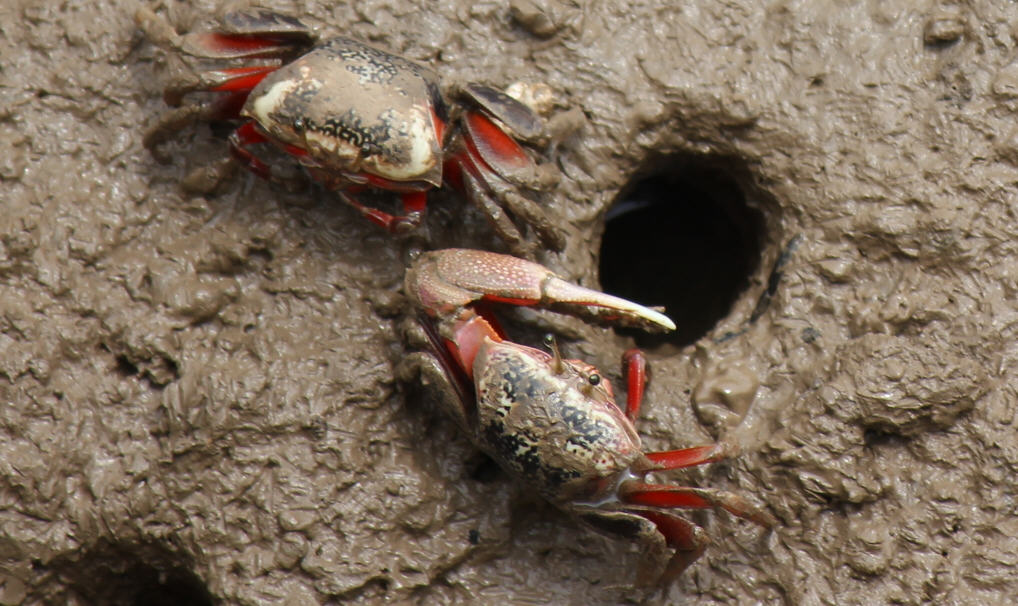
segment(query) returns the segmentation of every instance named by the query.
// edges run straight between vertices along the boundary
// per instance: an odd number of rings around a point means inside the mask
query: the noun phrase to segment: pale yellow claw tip
[[[669,331],[675,330],[676,326],[672,320],[662,313],[626,299],[577,285],[550,274],[543,286],[543,294],[546,301],[553,303],[562,303],[601,309],[616,312],[621,316],[626,316],[631,320],[639,320],[646,324],[654,325]]]
[[[662,313],[649,308],[627,300],[609,295],[606,295],[617,301],[612,307],[632,314],[671,331],[675,330],[676,326],[670,318]]]

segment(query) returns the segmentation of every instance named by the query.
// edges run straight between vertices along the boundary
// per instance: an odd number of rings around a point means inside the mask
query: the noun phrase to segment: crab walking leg
[[[524,173],[517,179],[521,180],[527,178],[527,173],[534,170],[534,163],[524,150],[522,146],[484,115],[476,112],[466,112],[463,117],[464,139],[471,158],[480,161],[487,168],[511,180],[518,174]]]
[[[657,471],[683,468],[721,461],[735,455],[737,450],[727,443],[719,443],[681,449],[647,453],[646,457],[653,465],[647,467],[645,471]],[[627,403],[625,413],[630,422],[636,422],[643,397],[650,378],[646,357],[641,350],[634,348],[625,352],[622,357],[623,375],[627,385]]]
[[[536,230],[542,242],[555,250],[562,250],[565,246],[564,236],[555,226],[543,209],[531,200],[515,192],[515,186],[534,186],[539,180],[537,166],[519,143],[483,113],[469,111],[462,116],[461,145],[457,145],[458,150],[446,164],[450,183],[465,194],[472,202],[483,210],[500,236],[506,239],[516,254],[526,255],[530,253],[521,242],[522,236],[502,207],[506,206],[508,210]]]
[[[502,208],[487,192],[483,186],[479,171],[469,158],[464,157],[448,163],[457,167],[459,177],[454,181],[459,184],[459,188],[469,200],[482,210],[492,227],[498,235],[508,246],[514,254],[526,257],[532,257],[534,252],[531,245],[527,243],[523,235]]]
[[[362,215],[373,223],[394,234],[407,233],[419,225],[422,220],[426,205],[427,196],[425,192],[407,192],[400,194],[404,212],[404,215],[394,215],[361,203],[352,192],[340,190],[336,193],[343,202],[359,211]]]
[[[232,155],[246,168],[259,177],[270,180],[272,176],[270,167],[247,148],[248,146],[268,142],[267,137],[259,131],[253,122],[247,122],[238,128],[230,135],[229,142]]]
[[[734,515],[768,528],[776,524],[775,518],[761,508],[735,493],[714,489],[642,483],[631,480],[623,483],[619,489],[620,500],[628,504],[667,508],[710,509],[723,509]]]
[[[278,66],[253,66],[220,69],[206,71],[178,81],[164,91],[164,101],[169,105],[174,107],[182,105],[184,96],[193,92],[210,92],[243,93],[241,107],[246,100],[247,94],[252,90],[267,76],[278,69]],[[221,119],[235,119],[240,117],[239,106],[237,113],[231,116],[222,116]]]
[[[635,512],[651,521],[665,539],[666,544],[675,551],[658,581],[666,582],[678,576],[704,553],[710,542],[708,535],[701,527],[689,521],[665,512],[642,510]],[[642,584],[648,584],[647,580],[643,580]]]
[[[219,119],[228,119],[229,113],[240,110],[234,108],[238,105],[232,102],[232,96],[207,103],[186,105],[162,114],[157,122],[145,131],[142,141],[144,146],[161,162],[168,162],[172,156],[160,151],[161,144],[177,136],[182,129],[201,122]],[[240,98],[239,105],[243,104],[244,99]]]
[[[212,32],[195,32],[183,36],[181,47],[189,54],[206,58],[217,59],[260,58],[274,58],[292,53],[296,49],[307,45],[282,36],[239,34]]]
[[[719,443],[673,450],[647,453],[646,457],[655,464],[646,471],[668,470],[684,468],[716,462],[727,459],[734,455],[733,449],[723,443]]]
[[[635,422],[638,416],[640,407],[644,396],[645,389],[649,381],[649,372],[645,355],[641,350],[635,348],[626,351],[622,358],[624,379],[627,385],[627,398],[626,415],[630,421]]]
[[[240,67],[206,72],[200,75],[194,80],[167,89],[164,94],[164,101],[175,109],[163,115],[158,122],[147,131],[143,139],[144,146],[155,154],[162,143],[177,135],[181,129],[196,123],[221,120],[235,120],[241,118],[240,113],[251,90],[277,67],[258,67],[250,68]],[[212,101],[182,105],[183,96],[192,91],[222,92],[226,94]]]

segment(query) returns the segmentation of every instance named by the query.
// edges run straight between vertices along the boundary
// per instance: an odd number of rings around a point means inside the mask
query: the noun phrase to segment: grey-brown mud
[[[0,16],[0,604],[317,604],[350,603],[715,604],[993,604],[1018,596],[1018,451],[1015,374],[1018,338],[1018,4],[997,1],[755,2],[384,1],[263,3],[337,33],[356,36],[428,65],[457,81],[548,83],[584,124],[547,153],[562,179],[547,201],[572,232],[566,252],[540,258],[565,276],[596,287],[605,214],[620,194],[645,177],[688,183],[703,166],[729,180],[743,200],[742,216],[759,216],[750,263],[734,303],[692,343],[651,347],[654,376],[640,426],[649,449],[699,444],[724,431],[740,440],[742,457],[674,478],[750,494],[781,520],[770,534],[723,514],[691,514],[714,538],[705,556],[672,585],[657,593],[632,588],[638,553],[581,526],[490,469],[454,428],[393,378],[402,348],[394,327],[406,242],[392,239],[316,188],[291,192],[240,173],[203,196],[181,185],[187,175],[227,153],[222,131],[188,127],[164,147],[172,160],[161,164],[141,144],[142,133],[164,109],[160,94],[173,59],[142,38],[128,1],[6,1]],[[594,363],[618,382],[618,357],[633,337],[541,315],[515,315],[521,340],[555,326],[568,354]],[[501,248],[479,214],[454,196],[435,195],[428,226],[432,245]],[[690,258],[682,225],[661,221],[644,239],[663,243],[643,264],[666,271],[721,254],[736,238],[708,238]],[[221,6],[204,1],[151,3],[181,32],[211,26]],[[801,234],[766,307],[753,314],[781,249]],[[680,282],[673,287],[691,301],[716,296],[709,288]]]

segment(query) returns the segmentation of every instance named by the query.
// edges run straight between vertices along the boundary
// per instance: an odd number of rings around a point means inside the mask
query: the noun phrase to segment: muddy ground
[[[393,374],[403,349],[395,329],[403,265],[409,245],[502,247],[477,212],[449,194],[435,196],[424,236],[409,242],[388,237],[320,190],[288,191],[242,173],[204,194],[182,186],[187,174],[224,156],[223,130],[191,127],[166,146],[172,160],[161,164],[141,144],[141,134],[160,112],[170,59],[139,34],[128,1],[6,1],[0,9],[0,604],[133,604],[521,603],[526,604],[1001,604],[1018,594],[1018,451],[1015,382],[1018,334],[1018,5],[1006,2],[743,2],[562,2],[392,1],[263,3],[314,22],[327,33],[349,33],[432,66],[454,81],[548,83],[581,128],[543,152],[562,177],[545,201],[571,232],[568,250],[540,259],[571,279],[598,286],[606,211],[629,191],[661,202],[612,259],[657,286],[679,324],[698,326],[682,341],[650,344],[654,376],[640,424],[648,449],[678,448],[727,433],[745,450],[740,458],[672,478],[747,493],[781,521],[770,533],[725,514],[692,513],[714,539],[704,558],[661,592],[634,588],[636,547],[595,534],[508,480]],[[570,355],[593,362],[618,382],[618,356],[634,339],[605,329],[519,313],[513,322],[523,341],[553,327]],[[149,4],[182,31],[209,26],[220,5],[206,2]],[[735,249],[734,299],[714,280],[682,277]],[[669,210],[700,204],[692,220],[670,220]],[[710,302],[706,319],[686,318],[698,302]],[[771,281],[781,250],[797,241]]]

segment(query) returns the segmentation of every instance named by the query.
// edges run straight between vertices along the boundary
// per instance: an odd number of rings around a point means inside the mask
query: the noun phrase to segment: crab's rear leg
[[[427,194],[423,192],[409,192],[400,194],[403,210],[403,215],[395,215],[367,205],[361,202],[354,193],[349,191],[338,191],[340,199],[357,210],[368,220],[393,234],[403,234],[414,230],[422,220],[426,205]]]
[[[155,152],[160,145],[174,136],[183,128],[200,122],[237,120],[250,92],[259,82],[277,68],[270,66],[258,66],[221,69],[208,71],[168,87],[164,93],[165,102],[176,108],[166,113],[145,133],[143,140],[145,147]],[[192,91],[204,91],[224,94],[212,100],[182,104],[183,96]]]
[[[634,480],[628,480],[619,486],[619,497],[622,502],[633,505],[661,508],[712,509],[723,509],[733,515],[753,522],[763,527],[768,528],[776,524],[776,519],[761,507],[734,493],[715,489],[645,483]]]
[[[703,554],[710,541],[705,531],[697,525],[671,513],[638,506],[624,506],[618,509],[608,510],[596,508],[587,510],[581,509],[575,512],[580,519],[601,532],[640,543],[641,561],[638,570],[637,584],[644,586],[666,583],[677,576]]]
[[[675,515],[665,512],[642,510],[635,513],[651,521],[663,537],[667,545],[674,550],[663,571],[653,580],[659,583],[665,583],[676,578],[700,557],[705,552],[710,540],[706,532],[698,525]],[[648,579],[641,579],[642,584],[648,584]]]

